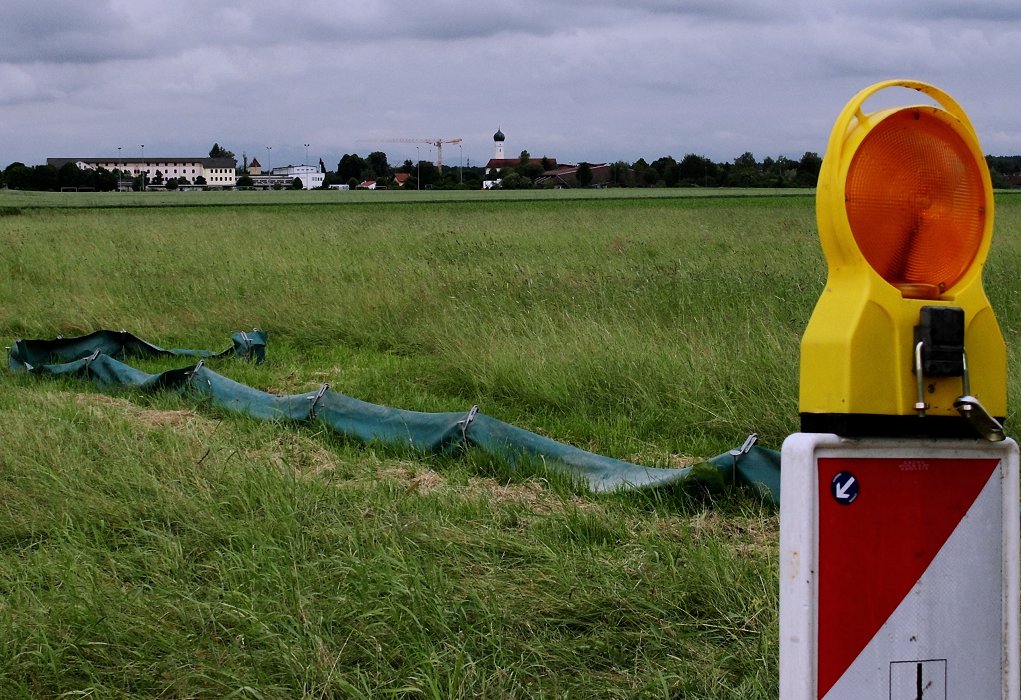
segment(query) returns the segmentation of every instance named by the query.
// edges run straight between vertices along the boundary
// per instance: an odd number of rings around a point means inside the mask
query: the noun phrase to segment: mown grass
[[[708,494],[695,490],[594,497],[533,467],[518,470],[475,454],[423,459],[390,447],[353,445],[318,431],[224,416],[175,395],[102,394],[85,385],[2,373],[0,381],[0,691],[3,697],[643,697],[776,698],[776,513],[739,494]],[[76,334],[101,327],[127,328],[163,346],[222,347],[230,330],[256,325],[271,332],[268,363],[219,362],[217,371],[268,391],[293,392],[322,384],[365,400],[419,410],[460,410],[478,402],[486,413],[585,448],[652,464],[674,464],[729,449],[755,430],[774,448],[796,425],[797,342],[824,279],[811,198],[756,198],[495,202],[120,209],[24,209],[0,219],[0,335],[9,338]],[[1002,197],[986,283],[1011,347],[1012,376],[1017,376],[1020,298],[1013,272],[1021,255],[1021,200]]]

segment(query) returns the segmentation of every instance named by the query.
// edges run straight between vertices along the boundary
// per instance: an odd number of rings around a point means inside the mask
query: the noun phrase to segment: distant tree
[[[118,184],[118,178],[116,174],[101,167],[88,170],[83,173],[85,177],[83,185],[94,187],[97,191],[111,191],[116,189]]]
[[[319,160],[320,173],[326,175],[327,173],[326,167],[324,162],[321,157]]]
[[[33,189],[48,191],[53,191],[59,189],[59,177],[57,167],[48,164],[37,166],[33,169],[35,180],[35,185]]]
[[[795,178],[795,182],[800,186],[809,187],[815,187],[822,164],[822,159],[816,152],[806,152],[797,164],[797,170]]]
[[[254,186],[254,180],[251,176],[246,173],[242,175],[237,179],[236,184],[239,187],[250,187]]]
[[[352,177],[346,182],[351,190],[355,189],[361,183],[356,177]]]
[[[783,187],[791,186],[796,183],[796,179],[798,166],[798,162],[792,160],[783,155],[779,155],[771,164],[769,168],[766,167],[766,160],[763,161],[763,168],[772,180],[774,186]]]
[[[469,169],[465,168],[461,174],[460,180],[462,189],[471,189],[473,190],[481,188],[481,174],[474,169]]]
[[[1017,180],[1016,176],[1021,172],[1021,156],[1017,155],[1013,156],[986,156],[985,159],[989,170],[993,188],[1015,188],[1019,185],[1014,184]]]
[[[746,152],[734,159],[733,167],[730,171],[728,185],[736,187],[754,187],[761,186],[761,172],[757,161],[751,152]]]
[[[685,155],[678,165],[678,171],[679,181],[683,184],[691,186],[692,185],[705,186],[708,181],[709,166],[712,164],[709,158],[690,153]]]
[[[673,187],[677,185],[680,179],[680,172],[676,160],[671,156],[664,156],[652,162],[651,167],[659,174],[659,180],[665,185],[669,187]]]
[[[153,183],[156,185],[164,185],[164,175],[158,168],[153,179]]]
[[[609,169],[610,175],[610,181],[614,186],[628,187],[633,185],[634,172],[625,161],[616,161],[610,165]]]
[[[590,164],[586,162],[581,162],[578,167],[576,173],[576,178],[579,184],[583,187],[587,187],[592,183],[593,175]]]
[[[235,156],[233,152],[220,147],[218,143],[214,143],[213,147],[209,150],[209,157],[214,158],[224,158],[235,159]]]
[[[200,175],[195,178],[194,183],[196,185],[206,185],[207,183],[206,179],[201,175]]]
[[[173,177],[168,179],[165,186],[167,190],[177,190],[179,185],[177,177]]]
[[[337,176],[342,180],[354,178],[360,181],[364,178],[364,173],[367,169],[367,164],[361,157],[356,154],[344,154],[338,163],[337,172]]]
[[[649,165],[643,157],[634,162],[632,166],[639,184],[645,186],[654,186],[659,180],[659,175],[657,171]]]
[[[502,174],[501,181],[499,185],[499,189],[527,189],[532,187],[532,181],[520,174],[515,170],[511,169],[507,169],[508,173]]]
[[[391,176],[391,170],[385,153],[381,151],[376,151],[369,154],[364,162],[371,171],[371,175],[377,180],[385,179]]]
[[[438,169],[432,161],[426,160],[421,160],[417,165],[416,175],[422,187],[434,185],[440,180]]]
[[[527,151],[522,151],[520,156],[518,165],[513,170],[518,174],[528,180],[530,184],[545,171],[540,162],[531,161],[530,157]]]
[[[290,189],[295,190],[300,190],[304,188],[303,183],[300,177],[295,177],[291,182]]]
[[[66,162],[58,171],[58,187],[77,187],[81,184],[82,178],[82,173],[75,163],[71,162]]]
[[[30,188],[32,176],[31,171],[23,162],[13,162],[7,166],[4,172],[4,179],[8,188],[21,190]]]

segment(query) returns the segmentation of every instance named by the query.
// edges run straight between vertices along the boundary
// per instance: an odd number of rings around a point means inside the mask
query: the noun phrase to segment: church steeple
[[[504,150],[504,144],[505,136],[499,128],[493,137],[494,143],[494,159],[501,160],[505,159]]]

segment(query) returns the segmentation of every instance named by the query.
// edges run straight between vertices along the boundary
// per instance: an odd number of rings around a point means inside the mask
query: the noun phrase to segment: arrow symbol
[[[850,490],[855,481],[855,477],[850,476],[847,482],[842,484],[838,483],[836,484],[835,493],[835,497],[839,500],[846,500],[851,498]]]
[[[849,505],[854,502],[859,494],[859,485],[853,474],[847,471],[841,471],[834,476],[831,482],[831,494],[837,502],[842,505]]]

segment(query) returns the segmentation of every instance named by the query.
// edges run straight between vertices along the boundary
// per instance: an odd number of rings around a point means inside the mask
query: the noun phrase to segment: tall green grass
[[[407,206],[295,207],[246,209],[31,211],[8,219],[7,246],[13,257],[0,297],[6,335],[35,336],[81,333],[99,327],[124,328],[171,345],[221,342],[228,330],[256,325],[271,332],[272,356],[295,365],[290,385],[261,380],[279,390],[303,386],[326,371],[332,387],[370,401],[424,410],[449,410],[480,403],[485,411],[617,455],[679,451],[714,454],[756,430],[775,443],[794,428],[797,342],[825,274],[814,238],[811,199],[792,200],[633,200],[466,203]]]
[[[595,497],[533,469],[519,470],[474,454],[421,460],[390,447],[354,445],[318,431],[224,416],[174,395],[102,394],[83,384],[2,373],[0,385],[0,697],[627,697],[776,698],[776,514],[739,494],[708,494],[696,489]],[[271,332],[266,365],[221,361],[216,370],[267,391],[293,392],[322,384],[368,401],[421,410],[457,410],[478,402],[486,413],[586,448],[651,464],[679,464],[730,448],[754,430],[772,447],[796,427],[797,342],[824,281],[810,197],[446,202],[126,209],[23,208],[0,218],[0,334],[12,340],[124,327],[165,346],[220,347],[231,330],[257,325]],[[1002,197],[986,285],[1009,341],[1012,376],[1018,376],[1020,200]]]

